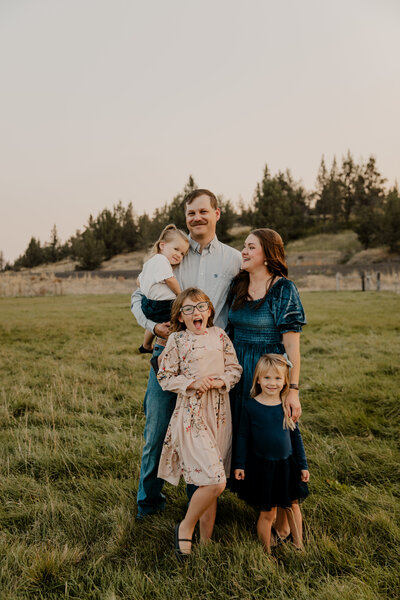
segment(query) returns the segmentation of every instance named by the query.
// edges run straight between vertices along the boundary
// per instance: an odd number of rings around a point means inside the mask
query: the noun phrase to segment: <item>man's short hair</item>
[[[218,207],[218,201],[215,195],[210,191],[206,189],[197,189],[188,193],[184,199],[184,206],[186,211],[187,206],[191,204],[196,198],[202,195],[207,195],[210,199],[210,205],[215,211]]]

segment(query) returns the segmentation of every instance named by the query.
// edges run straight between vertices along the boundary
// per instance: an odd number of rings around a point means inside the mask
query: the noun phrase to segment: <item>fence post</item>
[[[366,276],[366,290],[370,290],[371,284],[370,286],[371,282],[371,276],[372,275],[368,274]]]
[[[362,290],[364,293],[365,289],[365,274],[363,271],[361,274],[361,284]]]
[[[376,290],[376,291],[380,291],[381,287],[381,273],[379,272],[377,272]]]
[[[340,282],[341,276],[339,272],[337,272],[336,275],[336,291],[339,292],[340,290]]]

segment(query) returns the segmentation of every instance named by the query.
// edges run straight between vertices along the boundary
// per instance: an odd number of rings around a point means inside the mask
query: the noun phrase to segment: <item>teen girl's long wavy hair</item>
[[[284,429],[295,430],[295,425],[291,417],[289,415],[285,403],[286,398],[289,391],[289,365],[284,355],[274,354],[264,354],[257,363],[254,374],[250,396],[253,398],[261,394],[262,390],[258,380],[263,377],[268,370],[271,369],[278,372],[282,369],[284,376],[284,386],[280,393],[284,415],[283,424]]]
[[[278,277],[288,278],[288,268],[285,257],[284,246],[281,236],[276,231],[266,228],[259,228],[251,231],[249,235],[251,234],[257,237],[263,250],[267,264],[267,268],[272,277],[267,289],[264,297],[261,302],[257,302],[254,306],[255,309],[259,309],[265,301],[268,292]],[[230,294],[233,299],[232,309],[236,310],[243,306],[246,301],[250,299],[248,290],[249,286],[249,273],[242,269],[234,279],[232,285]]]
[[[211,312],[207,323],[207,327],[212,327],[215,314],[214,308],[208,296],[201,290],[197,288],[192,287],[184,290],[178,295],[173,303],[171,311],[170,328],[170,333],[181,331],[186,329],[185,323],[179,320],[181,314],[180,310],[186,300],[189,298],[193,301],[200,302],[208,302]]]

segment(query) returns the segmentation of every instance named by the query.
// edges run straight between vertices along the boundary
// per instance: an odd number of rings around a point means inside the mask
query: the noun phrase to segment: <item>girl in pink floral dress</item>
[[[196,288],[189,288],[177,296],[171,311],[171,332],[160,365],[158,379],[162,389],[178,393],[176,406],[168,427],[159,464],[158,476],[176,486],[182,475],[187,483],[198,486],[192,497],[185,518],[175,526],[175,552],[180,559],[190,554],[192,534],[197,521],[202,518],[203,529],[207,532],[206,538],[211,537],[216,513],[217,499],[226,486],[226,475],[230,472],[232,432],[230,406],[228,392],[240,378],[242,370],[231,341],[223,330],[213,325],[214,309],[210,300],[202,291]]]

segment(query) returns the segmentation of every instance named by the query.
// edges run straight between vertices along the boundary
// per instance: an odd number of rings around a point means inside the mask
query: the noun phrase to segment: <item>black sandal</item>
[[[153,351],[152,349],[148,349],[143,346],[143,343],[138,349],[139,353],[143,354],[148,353],[153,353]]]
[[[187,559],[190,555],[190,553],[186,553],[182,552],[182,551],[179,544],[181,541],[188,542],[192,543],[192,539],[180,538],[179,537],[179,529],[181,522],[179,522],[175,525],[174,536],[175,556],[176,556],[178,560],[183,561],[187,560]]]

